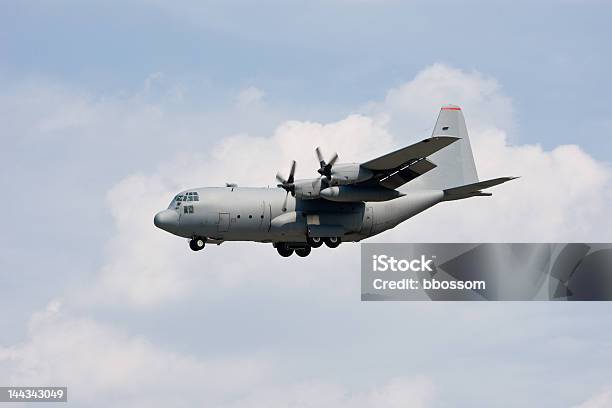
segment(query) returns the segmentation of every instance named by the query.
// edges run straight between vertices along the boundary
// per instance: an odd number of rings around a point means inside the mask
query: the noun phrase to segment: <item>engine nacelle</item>
[[[364,168],[358,163],[349,163],[347,164],[338,164],[333,167],[331,173],[331,185],[345,185],[365,181],[373,177],[372,171]]]
[[[365,187],[339,186],[334,186],[323,189],[320,193],[321,197],[331,201],[342,202],[358,202],[362,201],[366,202],[371,201],[388,201],[402,196],[403,194],[397,191],[381,187],[373,187],[369,188]]]
[[[295,190],[295,197],[302,199],[314,199],[319,198],[321,187],[321,181],[320,177],[315,179],[297,180],[294,182]]]

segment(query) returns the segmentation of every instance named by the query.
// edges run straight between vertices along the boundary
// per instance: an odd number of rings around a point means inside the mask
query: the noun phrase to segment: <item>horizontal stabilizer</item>
[[[517,178],[519,177],[503,177],[465,185],[444,190],[444,196],[443,201],[448,201],[467,198],[477,196],[490,196],[493,194],[486,192],[482,192],[481,190],[495,186]]]

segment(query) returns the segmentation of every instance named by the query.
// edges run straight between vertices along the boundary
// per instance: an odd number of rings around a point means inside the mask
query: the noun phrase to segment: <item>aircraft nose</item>
[[[154,225],[159,228],[167,231],[171,231],[177,228],[179,221],[179,217],[176,211],[172,210],[164,210],[157,213],[154,218]]]

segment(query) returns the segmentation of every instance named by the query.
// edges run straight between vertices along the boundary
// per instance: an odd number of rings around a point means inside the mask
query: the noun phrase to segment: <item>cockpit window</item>
[[[197,192],[188,192],[184,195],[183,200],[184,201],[199,201],[199,196]]]
[[[183,201],[199,201],[199,196],[197,192],[188,192],[184,194],[180,194],[175,197],[176,202]]]
[[[191,201],[199,201],[199,197],[198,192],[188,192],[176,195],[170,204],[168,208],[171,209],[178,209],[180,206],[182,202]]]

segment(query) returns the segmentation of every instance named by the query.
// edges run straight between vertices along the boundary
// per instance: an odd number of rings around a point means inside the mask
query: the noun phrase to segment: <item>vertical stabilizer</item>
[[[445,189],[478,182],[477,172],[464,117],[460,107],[453,105],[446,105],[441,108],[432,136],[452,136],[462,139],[431,155],[428,159],[438,167],[422,176],[414,187],[420,189]]]

